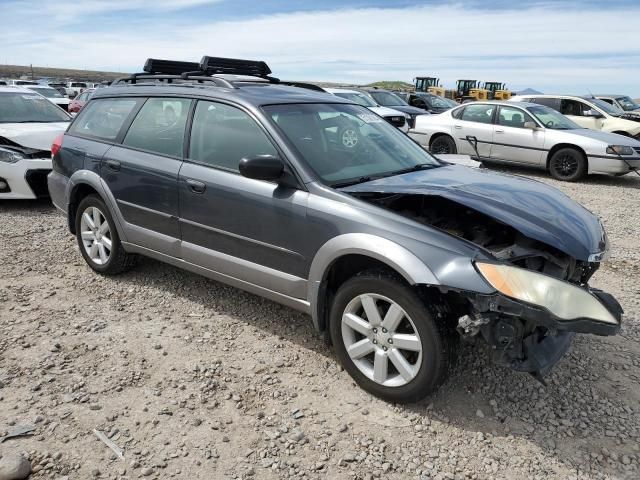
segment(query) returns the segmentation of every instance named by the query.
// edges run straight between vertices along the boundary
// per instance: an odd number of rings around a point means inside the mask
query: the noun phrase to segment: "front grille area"
[[[34,170],[28,170],[25,175],[25,179],[32,190],[37,197],[45,197],[49,196],[48,188],[47,183],[47,175],[52,171],[49,169],[36,169]]]
[[[389,116],[385,117],[385,120],[395,126],[399,128],[404,126],[405,124],[405,117],[403,116],[399,116],[395,115],[393,116]]]

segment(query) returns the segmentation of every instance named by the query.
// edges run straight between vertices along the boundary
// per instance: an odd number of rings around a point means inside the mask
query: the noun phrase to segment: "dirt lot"
[[[562,184],[534,174],[538,179],[555,185],[602,217],[613,245],[613,256],[594,277],[593,284],[615,294],[627,312],[621,335],[613,338],[579,337],[570,352],[549,377],[546,389],[530,377],[490,365],[481,346],[463,346],[458,369],[437,395],[418,405],[396,406],[379,401],[357,388],[314,332],[309,318],[263,299],[151,260],[142,260],[136,270],[111,279],[96,275],[84,264],[61,216],[46,202],[0,203],[0,433],[18,425],[36,424],[35,436],[10,439],[0,445],[0,454],[27,451],[36,472],[31,478],[74,479],[107,478],[173,478],[196,479],[241,478],[421,479],[638,478],[640,474],[640,177],[593,178],[582,184]],[[125,452],[122,460],[95,437],[93,429],[103,432]]]

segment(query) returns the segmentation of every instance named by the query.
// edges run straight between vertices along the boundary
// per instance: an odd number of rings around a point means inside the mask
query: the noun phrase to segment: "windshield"
[[[527,108],[527,111],[533,115],[537,119],[547,128],[557,130],[566,130],[578,129],[583,128],[560,113],[553,109],[545,106],[533,106]]]
[[[397,95],[390,92],[369,92],[372,96],[379,105],[392,107],[393,106],[404,106],[409,105]]]
[[[623,96],[625,97],[620,97],[616,99],[624,111],[632,111],[640,109],[640,105],[638,104],[628,96]]]
[[[66,122],[71,119],[65,112],[43,97],[35,93],[9,92],[2,92],[0,95],[0,123],[36,123]]]
[[[325,184],[337,187],[424,168],[436,167],[440,165],[438,161],[404,134],[378,116],[360,106],[345,104],[288,104],[263,107],[268,115],[298,151],[300,155]]]
[[[52,88],[38,88],[26,87],[48,98],[64,98],[56,89]]]
[[[459,105],[457,102],[435,95],[428,94],[420,95],[420,96],[426,99],[430,104],[432,108],[444,108],[449,109]]]
[[[374,107],[379,106],[367,96],[363,94],[356,92],[335,92],[334,94],[339,97],[347,99],[365,107]]]
[[[614,116],[619,116],[624,113],[619,107],[610,104],[602,100],[595,98],[588,98],[587,100],[608,114]]]

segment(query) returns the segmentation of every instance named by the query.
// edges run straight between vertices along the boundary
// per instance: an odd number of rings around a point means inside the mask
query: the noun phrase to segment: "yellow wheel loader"
[[[484,82],[483,87],[488,93],[488,100],[508,100],[512,97],[512,93],[506,88],[506,84],[498,82]]]
[[[433,77],[416,77],[414,80],[415,88],[416,92],[427,92],[436,95],[444,97],[445,95],[445,89],[441,86],[439,78]]]

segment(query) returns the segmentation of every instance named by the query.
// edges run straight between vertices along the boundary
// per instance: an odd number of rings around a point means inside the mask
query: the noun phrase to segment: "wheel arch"
[[[378,267],[392,272],[403,278],[410,285],[424,284],[439,285],[439,282],[433,272],[417,257],[407,249],[387,239],[370,234],[352,233],[335,237],[324,244],[317,253],[314,258],[310,269],[309,278],[308,300],[314,325],[318,331],[324,331],[327,326],[328,307],[332,293],[332,288],[338,288],[340,280],[344,281],[358,272]],[[337,276],[338,284],[334,283]]]
[[[67,187],[68,210],[67,215],[69,230],[75,235],[75,218],[77,211],[77,207],[84,197],[91,194],[95,194],[103,200],[109,209],[114,221],[119,236],[122,241],[126,241],[121,215],[112,192],[106,187],[99,175],[95,172],[85,170],[81,170],[74,173],[71,177]]]
[[[548,152],[545,165],[548,172],[551,159],[556,152],[564,148],[570,148],[575,150],[579,152],[583,157],[586,163],[587,171],[588,172],[589,163],[587,154],[584,149],[574,144],[566,143],[560,143],[553,146]]]

